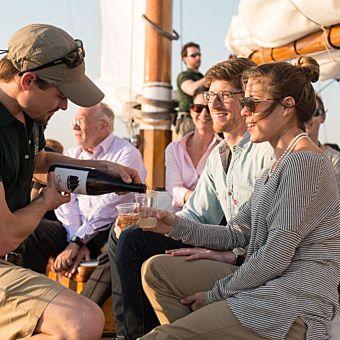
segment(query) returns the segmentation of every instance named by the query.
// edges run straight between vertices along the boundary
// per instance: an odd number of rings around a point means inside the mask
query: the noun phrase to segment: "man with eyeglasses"
[[[40,274],[21,267],[26,238],[33,233],[46,212],[70,201],[70,195],[63,195],[56,191],[53,173],[48,174],[47,186],[41,192],[39,197],[30,202],[30,192],[33,172],[46,173],[51,163],[65,163],[96,167],[127,182],[140,180],[138,174],[134,170],[106,161],[78,160],[58,154],[44,151],[45,142],[43,127],[58,109],[66,110],[68,99],[81,106],[92,106],[101,101],[104,95],[85,74],[84,51],[81,43],[64,31],[51,25],[35,24],[25,27],[14,33],[9,42],[8,50],[2,50],[1,54],[6,54],[0,61],[0,234],[0,290],[1,294],[0,313],[0,334],[2,339],[21,339],[33,336],[69,339],[100,339],[104,323],[103,313],[96,304]]]
[[[245,120],[241,113],[240,100],[243,96],[241,78],[243,71],[255,65],[251,60],[243,58],[233,58],[215,65],[209,69],[205,75],[206,82],[210,85],[209,90],[204,95],[209,107],[215,132],[223,132],[225,139],[213,149],[209,156],[204,170],[195,189],[181,211],[176,214],[198,222],[210,224],[222,224],[236,215],[241,205],[247,201],[253,190],[255,182],[272,163],[274,153],[269,143],[255,144],[251,143]],[[190,248],[184,243],[156,233],[143,231],[139,228],[129,228],[120,235],[118,243],[111,237],[109,241],[109,250],[112,272],[116,272],[118,267],[119,277],[113,276],[112,280],[121,281],[122,297],[120,292],[113,290],[113,299],[114,305],[119,307],[123,300],[125,324],[125,339],[135,339],[150,331],[159,324],[158,320],[142,288],[140,272],[143,262],[153,255],[167,253],[174,256],[186,256],[188,260],[209,259],[236,265],[240,265],[245,257],[245,249],[237,248],[223,252],[200,248]],[[120,311],[117,307],[114,312]]]
[[[179,102],[178,114],[177,115],[174,139],[180,138],[189,132],[194,131],[194,126],[190,114],[190,106],[192,103],[192,97],[196,89],[204,85],[204,75],[198,71],[201,64],[201,56],[200,47],[197,43],[189,42],[182,47],[181,54],[182,59],[187,68],[186,70],[180,73],[177,77],[177,87]]]
[[[319,140],[319,131],[321,124],[325,123],[326,115],[326,111],[324,107],[324,104],[320,95],[316,92],[316,110],[313,117],[306,123],[306,131],[313,142],[317,145],[323,150],[330,160],[333,166],[335,172],[337,184],[338,193],[340,194],[340,152],[334,148],[326,144],[321,144]]]

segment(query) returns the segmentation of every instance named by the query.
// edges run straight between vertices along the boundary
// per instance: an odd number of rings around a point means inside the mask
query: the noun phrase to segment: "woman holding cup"
[[[137,225],[143,228],[154,228],[157,223],[156,214],[156,210],[158,207],[159,192],[151,190],[147,190],[147,193],[135,193],[135,203],[124,203],[117,206],[118,215],[115,224],[114,230],[118,239],[120,234],[120,233],[128,227],[133,225]]]
[[[328,158],[308,137],[304,131],[305,124],[315,112],[315,95],[312,83],[319,79],[319,66],[313,58],[302,57],[296,66],[284,62],[259,65],[245,72],[244,76],[245,98],[239,99],[252,142],[259,143],[269,140],[276,154],[276,163],[258,179],[250,200],[241,207],[239,213],[225,226],[203,225],[163,211],[157,213],[158,225],[152,230],[193,245],[213,249],[224,250],[248,246],[248,252],[244,263],[238,267],[216,261],[202,260],[187,262],[183,258],[160,255],[154,257],[144,263],[142,271],[144,289],[162,325],[140,339],[205,339],[209,337],[216,339],[308,339],[327,339],[331,321],[338,310],[338,286],[340,279],[340,205],[334,172]]]

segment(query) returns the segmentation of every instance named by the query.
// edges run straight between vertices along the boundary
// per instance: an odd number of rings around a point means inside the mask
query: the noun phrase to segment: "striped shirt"
[[[243,247],[249,244],[247,257],[243,265],[232,274],[216,282],[213,288],[206,294],[210,303],[226,299],[234,314],[244,326],[269,339],[284,339],[295,318],[300,317],[307,325],[307,339],[328,339],[328,332],[332,320],[338,310],[338,293],[337,289],[340,279],[340,203],[337,193],[334,171],[326,155],[303,151],[298,151],[287,155],[270,178],[267,170],[256,183],[254,191],[249,201],[242,206],[238,214],[225,226],[216,226],[200,224],[178,216],[169,236],[197,246],[201,246],[212,249],[225,250],[238,246]]]

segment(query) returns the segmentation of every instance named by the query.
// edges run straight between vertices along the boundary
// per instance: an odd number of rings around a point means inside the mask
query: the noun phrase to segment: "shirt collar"
[[[12,114],[0,103],[0,126],[6,126],[11,124],[16,121],[16,120]]]
[[[13,123],[18,122],[19,122],[8,110],[4,105],[0,103],[0,126],[7,126]],[[33,122],[33,120],[25,113],[27,112],[23,112],[27,124],[29,121]]]
[[[110,150],[109,149],[115,138],[115,136],[111,133],[97,146],[100,146],[103,150],[104,153],[106,153]]]
[[[94,148],[93,155],[96,155],[102,151],[103,153],[107,153],[109,149],[115,138],[115,136],[111,133],[101,142]],[[85,150],[81,147],[82,152],[88,152]]]
[[[238,142],[233,146],[232,151],[236,151],[243,148],[250,140],[250,135],[247,131]],[[221,142],[219,146],[219,150],[220,154],[224,153],[229,147],[226,140],[225,140]]]
[[[249,132],[246,132],[240,140],[233,146],[233,150],[235,151],[239,149],[242,149],[245,144],[249,143],[250,139],[250,135]]]
[[[194,133],[195,132],[191,132],[185,135],[179,140],[180,144],[181,144],[185,147],[187,141]]]

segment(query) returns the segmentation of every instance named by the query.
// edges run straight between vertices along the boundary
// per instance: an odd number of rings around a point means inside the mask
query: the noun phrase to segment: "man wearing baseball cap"
[[[51,163],[63,163],[95,167],[112,175],[120,177],[127,182],[140,180],[137,173],[133,170],[108,161],[80,160],[44,151],[45,141],[43,133],[43,127],[58,109],[67,110],[67,99],[80,106],[93,106],[102,100],[104,95],[85,74],[84,49],[81,41],[73,38],[64,31],[54,26],[42,24],[34,24],[25,27],[14,33],[9,42],[8,50],[0,50],[5,55],[0,61],[0,244],[0,338],[5,339],[27,338],[35,334],[48,335],[54,338],[81,339],[100,339],[104,322],[103,314],[97,305],[41,275],[20,267],[25,240],[35,230],[46,211],[51,210],[70,200],[70,196],[64,196],[56,191],[53,174],[49,174],[47,186],[36,199],[30,202],[30,193],[33,171],[42,173],[47,171]]]

